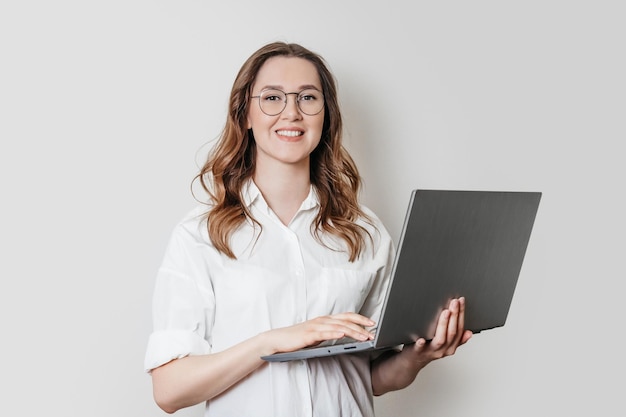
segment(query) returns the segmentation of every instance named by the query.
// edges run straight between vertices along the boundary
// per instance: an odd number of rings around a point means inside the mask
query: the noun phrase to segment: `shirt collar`
[[[243,202],[246,207],[249,208],[253,205],[256,200],[260,198],[262,200],[262,196],[260,191],[252,179],[249,179],[243,186],[242,192]]]
[[[267,205],[260,191],[252,179],[249,179],[244,185],[242,194],[243,198],[243,202],[247,208],[249,208],[256,203],[260,203],[267,208]],[[301,205],[300,211],[313,209],[319,205],[319,197],[314,187],[311,185],[309,193]]]

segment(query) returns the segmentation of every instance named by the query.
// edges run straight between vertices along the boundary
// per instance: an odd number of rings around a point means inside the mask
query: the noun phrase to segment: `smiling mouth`
[[[300,136],[304,134],[305,133],[301,131],[287,130],[279,130],[275,132],[281,136],[292,137],[296,137]]]

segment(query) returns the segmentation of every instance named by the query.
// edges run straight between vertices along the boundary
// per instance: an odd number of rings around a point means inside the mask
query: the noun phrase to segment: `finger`
[[[318,332],[318,335],[317,340],[324,341],[324,340],[328,340],[339,339],[345,337],[345,332],[340,331],[336,330],[322,330]]]
[[[356,313],[339,313],[328,317],[335,323],[340,326],[345,326],[347,329],[346,336],[356,339],[364,340],[373,339],[374,335],[372,333],[365,329],[365,327],[370,327],[375,325],[375,322],[367,317]]]
[[[449,309],[444,309],[440,315],[439,318],[433,339],[430,341],[430,345],[433,349],[438,350],[442,348],[445,344],[447,336],[448,325],[450,318],[450,313]]]
[[[461,338],[460,345],[462,345],[466,343],[470,340],[473,335],[473,332],[469,330],[465,330],[463,333],[462,340]]]
[[[329,317],[344,320],[364,326],[371,326],[376,325],[374,321],[367,317],[357,313],[346,312],[342,313],[335,314]]]
[[[459,312],[460,308],[459,304],[459,300],[454,299],[450,303],[449,309],[450,311],[450,318],[448,323],[447,332],[447,342],[452,343],[458,340],[458,336]]]
[[[424,351],[427,345],[427,341],[423,338],[419,338],[414,344],[414,345],[413,349],[416,351],[414,352],[418,353],[418,354]]]
[[[372,334],[360,325],[342,318],[338,318],[335,316],[326,316],[318,319],[318,324],[317,331],[329,331],[342,333],[342,337],[349,337],[358,340],[366,340],[374,338]]]
[[[466,301],[464,297],[460,297],[459,300],[459,306],[460,308],[459,313],[458,326],[459,342],[462,340],[465,335],[465,319],[466,305]]]
[[[462,310],[462,303],[461,299],[451,300],[450,307],[451,314],[448,326],[447,340],[447,344],[445,348],[445,356],[453,355],[460,344],[464,332],[463,328],[464,318],[464,313]]]

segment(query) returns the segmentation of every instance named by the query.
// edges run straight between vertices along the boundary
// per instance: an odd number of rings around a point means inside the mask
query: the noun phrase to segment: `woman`
[[[369,330],[379,315],[388,281],[394,249],[389,235],[377,217],[357,201],[361,181],[356,166],[341,144],[342,124],[334,79],[321,57],[297,44],[271,43],[256,51],[243,65],[233,85],[227,121],[220,138],[197,177],[209,196],[209,204],[192,211],[175,229],[158,274],[154,297],[154,331],[149,340],[145,365],[152,376],[155,400],[166,413],[206,401],[206,416],[373,416],[373,396],[408,386],[422,368],[435,359],[450,355],[472,336],[464,327],[464,299],[454,300],[440,316],[435,338],[430,342],[420,339],[413,345],[375,357],[365,354],[342,355],[299,362],[267,363],[260,356],[293,350],[344,337],[362,340],[374,338]]]

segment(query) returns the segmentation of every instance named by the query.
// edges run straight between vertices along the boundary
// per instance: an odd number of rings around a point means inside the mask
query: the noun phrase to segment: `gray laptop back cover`
[[[379,325],[376,346],[391,346],[416,340],[421,337],[431,339],[434,335],[437,318],[452,298],[462,296],[466,297],[465,327],[476,333],[505,324],[529,240],[541,196],[538,192],[415,190],[412,194],[413,203],[404,228],[393,273],[393,281]]]
[[[377,328],[376,338],[369,348],[382,349],[413,342],[420,338],[432,339],[440,312],[446,307],[451,299],[461,296],[466,298],[465,327],[475,333],[504,325],[506,320],[520,272],[541,196],[540,192],[426,190],[413,190],[404,223],[392,272],[392,280]],[[345,349],[340,346],[325,346],[267,356],[265,360],[280,361],[355,352],[356,348]]]

